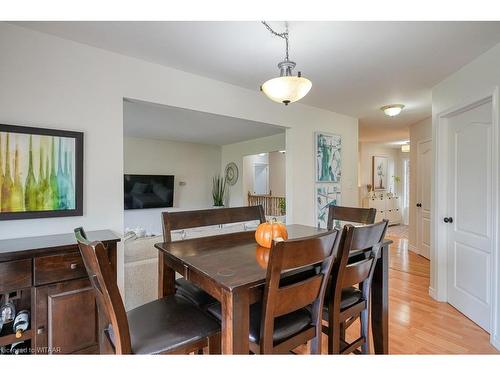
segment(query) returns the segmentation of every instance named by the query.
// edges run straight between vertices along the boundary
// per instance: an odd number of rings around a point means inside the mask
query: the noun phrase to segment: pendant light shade
[[[268,98],[276,102],[283,103],[286,105],[297,101],[303,98],[310,90],[312,86],[311,81],[306,78],[299,76],[283,76],[268,80],[261,86],[261,90],[265,93]]]
[[[306,78],[302,77],[299,71],[297,76],[293,76],[292,71],[297,64],[289,59],[288,25],[284,33],[278,33],[271,28],[265,21],[262,22],[269,31],[274,35],[284,39],[286,44],[286,50],[285,59],[278,64],[278,67],[280,71],[280,76],[276,78],[270,79],[261,85],[261,91],[265,93],[268,98],[276,102],[285,104],[286,105],[298,101],[308,94],[311,89],[312,85],[311,81]]]

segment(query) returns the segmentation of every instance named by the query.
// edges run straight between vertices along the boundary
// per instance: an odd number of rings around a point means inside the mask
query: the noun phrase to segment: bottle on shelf
[[[19,311],[15,318],[13,326],[13,330],[15,334],[16,338],[21,338],[24,332],[28,329],[29,325],[29,311],[27,310],[22,310],[20,311]]]
[[[10,354],[18,355],[23,354],[29,354],[30,352],[30,345],[28,341],[20,341],[22,342],[17,342],[12,344],[10,348]]]
[[[5,326],[10,323],[15,319],[16,314],[16,310],[14,305],[9,299],[9,295],[7,292],[4,296],[4,302],[0,307],[0,319],[3,323],[4,327]]]

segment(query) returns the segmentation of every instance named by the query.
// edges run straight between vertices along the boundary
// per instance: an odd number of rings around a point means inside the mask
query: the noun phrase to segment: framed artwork
[[[83,132],[66,131],[0,124],[0,220],[6,220],[72,216],[83,216]]]
[[[372,156],[372,185],[374,191],[387,190],[388,186],[388,158],[384,156]]]
[[[319,132],[315,132],[316,182],[320,183],[329,182],[338,183],[341,179],[341,136]]]
[[[339,205],[341,196],[340,185],[338,184],[317,184],[315,189],[316,191],[316,224],[318,228],[327,228],[328,213],[329,207],[331,205]]]

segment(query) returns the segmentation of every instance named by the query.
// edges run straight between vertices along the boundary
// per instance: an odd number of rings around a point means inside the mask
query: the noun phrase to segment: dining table
[[[245,231],[198,238],[185,239],[181,241],[158,243],[154,245],[161,253],[158,269],[159,275],[159,298],[175,294],[175,276],[176,272],[212,296],[220,302],[222,315],[221,328],[221,353],[226,354],[249,354],[249,306],[261,300],[267,272],[266,257],[266,250],[257,244],[255,238],[255,231]],[[388,354],[388,257],[390,240],[384,240],[376,265],[372,281],[371,310],[371,323],[373,339],[373,347],[375,354]],[[287,225],[288,239],[295,239],[315,235],[326,230],[311,226],[295,224]],[[359,257],[360,251],[350,254],[351,258]]]

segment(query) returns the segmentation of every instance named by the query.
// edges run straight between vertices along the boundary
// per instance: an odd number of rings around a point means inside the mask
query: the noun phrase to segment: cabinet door
[[[35,343],[36,351],[41,354],[65,354],[83,352],[98,352],[98,317],[94,292],[88,279],[79,279],[35,288],[36,311],[35,322]]]

